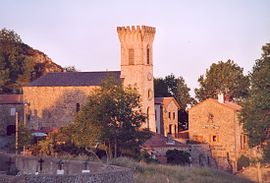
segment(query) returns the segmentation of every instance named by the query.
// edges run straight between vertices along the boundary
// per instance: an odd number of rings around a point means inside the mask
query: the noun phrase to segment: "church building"
[[[155,133],[156,129],[154,107],[153,62],[153,42],[155,34],[155,28],[147,26],[129,26],[125,27],[117,27],[117,30],[121,45],[121,71],[87,72],[72,72],[50,73],[34,81],[27,86],[23,87],[23,101],[28,104],[26,110],[28,113],[27,126],[31,129],[41,130],[44,129],[58,128],[64,126],[73,120],[76,113],[84,103],[93,90],[98,87],[108,77],[113,77],[117,82],[122,83],[124,87],[135,87],[141,96],[142,111],[148,116],[145,126]]]

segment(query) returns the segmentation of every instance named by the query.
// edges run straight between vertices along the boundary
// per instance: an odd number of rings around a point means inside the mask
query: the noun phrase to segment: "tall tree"
[[[270,91],[270,42],[261,48],[263,52],[261,58],[257,60],[250,75],[251,85],[248,98],[243,102],[243,109],[241,114],[242,118],[243,125],[250,138],[249,139],[249,144],[251,147],[261,145],[268,148],[263,149],[270,151]],[[268,156],[268,160],[270,163],[270,159]]]
[[[196,98],[200,101],[204,100],[208,98],[217,98],[218,93],[224,93],[222,94],[226,95],[232,99],[242,99],[242,98],[247,96],[248,91],[249,81],[248,77],[243,75],[243,68],[239,67],[235,62],[231,60],[225,61],[227,62],[219,61],[218,63],[214,63],[211,65],[209,70],[207,69],[205,75],[201,75],[198,80],[200,87],[195,89]]]
[[[100,89],[96,90],[93,95],[89,96],[86,104],[78,114],[75,119],[74,123],[67,127],[69,133],[72,132],[71,137],[74,143],[79,147],[89,148],[93,146],[98,142],[102,143],[111,153],[113,149],[115,156],[118,153],[133,155],[139,153],[139,149],[141,144],[150,137],[150,132],[145,129],[141,129],[142,124],[146,121],[146,115],[142,113],[140,109],[140,96],[132,88],[123,89],[122,86],[118,85],[111,79],[104,82]]]
[[[185,110],[188,104],[194,104],[196,101],[191,96],[189,92],[190,92],[190,89],[185,82],[185,80],[181,76],[177,78],[176,79],[175,75],[172,74],[167,76],[163,79],[164,78],[159,78],[155,79],[154,84],[155,82],[155,97],[167,97],[171,96],[175,98],[180,105],[181,107],[181,109]]]

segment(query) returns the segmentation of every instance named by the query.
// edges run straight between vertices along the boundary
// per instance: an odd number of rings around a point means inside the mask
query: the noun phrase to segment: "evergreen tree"
[[[270,43],[267,43],[262,49],[263,53],[261,58],[257,60],[250,75],[251,85],[248,98],[243,102],[243,109],[241,115],[244,128],[249,136],[249,145],[252,147],[259,145],[265,149],[269,149],[270,125]],[[270,152],[264,152],[267,154]],[[269,147],[265,148],[264,147]]]

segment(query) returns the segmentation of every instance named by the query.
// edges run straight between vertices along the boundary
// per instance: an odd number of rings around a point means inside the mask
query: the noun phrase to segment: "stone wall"
[[[15,112],[13,116],[13,114],[11,114],[11,109],[14,108],[16,113],[17,111],[19,116],[19,121],[22,122],[23,122],[23,104],[0,104],[0,136],[8,134],[7,133],[7,127],[10,125],[14,125],[15,127]]]
[[[27,127],[33,129],[47,128],[51,128],[56,127],[56,128],[64,126],[73,120],[76,114],[77,104],[81,107],[85,104],[88,96],[92,93],[96,86],[83,86],[79,87],[71,86],[69,87],[24,87],[23,92],[24,102],[27,102],[29,105],[28,113],[31,115],[30,120],[27,121]]]
[[[200,103],[190,109],[189,114],[189,129],[190,139],[194,140],[209,144],[210,146],[212,156],[214,157],[219,167],[225,170],[231,170],[236,171],[237,165],[237,160],[244,151],[240,147],[240,136],[243,132],[242,128],[240,124],[237,111],[219,103],[213,99],[208,99]]]
[[[91,173],[75,175],[30,175],[12,176],[0,175],[0,182],[3,183],[60,183],[58,182],[65,183],[117,183],[132,183],[134,182],[133,177],[133,173],[130,171],[124,170],[120,170],[122,171],[118,171],[99,173]]]
[[[75,160],[62,160],[64,164],[63,165],[64,175],[56,175],[57,169],[59,169],[58,165],[59,159],[54,158],[50,157],[42,157],[43,162],[42,167],[42,171],[40,171],[40,165],[39,163],[40,157],[32,157],[16,156],[13,154],[0,153],[1,159],[0,164],[6,165],[10,158],[11,162],[12,161],[10,169],[15,171],[15,168],[19,170],[19,176],[14,176],[0,175],[0,182],[9,183],[9,182],[24,183],[28,182],[35,183],[43,183],[74,182],[78,183],[82,182],[97,183],[124,182],[133,182],[133,174],[131,170],[126,168],[111,165],[107,165],[99,162],[88,162],[87,166],[91,173],[81,173],[85,168],[85,161]],[[39,174],[35,176],[35,172],[38,170]],[[2,167],[1,172],[5,172]]]

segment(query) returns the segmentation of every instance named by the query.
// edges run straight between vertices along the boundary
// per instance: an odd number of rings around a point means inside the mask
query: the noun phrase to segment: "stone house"
[[[160,134],[167,136],[167,134],[171,134],[175,137],[177,136],[178,132],[178,112],[180,108],[180,107],[177,101],[172,97],[156,97],[155,100],[155,113],[156,127],[157,127],[156,131],[159,135]]]
[[[153,42],[156,28],[145,26],[117,27],[117,30],[121,46],[121,71],[105,72],[96,72],[56,73],[50,73],[29,84],[29,86],[23,87],[24,100],[29,104],[29,112],[30,118],[27,122],[28,126],[33,129],[52,128],[64,126],[73,120],[74,116],[84,102],[86,98],[95,88],[100,87],[101,82],[111,75],[112,75],[115,80],[122,83],[124,87],[135,87],[141,96],[141,102],[142,110],[148,117],[145,126],[152,131],[156,130],[154,115],[153,64]]]
[[[237,161],[239,157],[243,154],[247,152],[247,137],[244,132],[239,120],[239,112],[242,107],[235,103],[224,100],[222,96],[218,100],[214,99],[207,99],[203,101],[192,107],[189,111],[189,135],[191,140],[196,141],[201,143],[205,143],[209,145],[211,150],[211,153],[216,162],[218,167],[225,170],[230,171],[237,171]]]
[[[23,96],[19,94],[4,94],[0,95],[0,136],[5,136],[5,135],[9,136],[15,134],[15,128],[16,116],[16,112],[18,112],[18,120],[21,122],[23,122],[24,114],[24,109]]]

